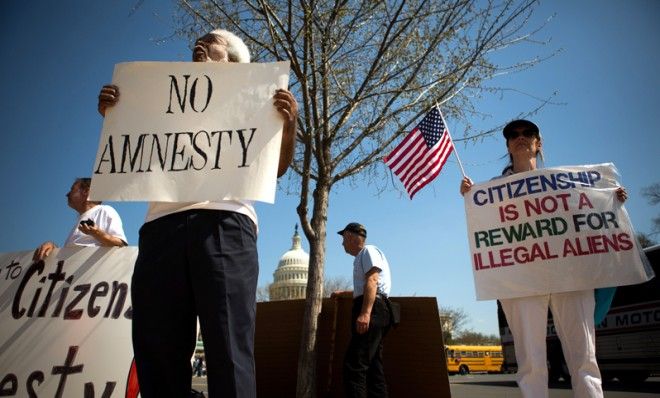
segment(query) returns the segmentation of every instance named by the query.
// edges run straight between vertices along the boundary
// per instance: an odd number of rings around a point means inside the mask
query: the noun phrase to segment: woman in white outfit
[[[594,290],[567,292],[500,300],[504,312],[515,343],[515,353],[518,366],[517,381],[524,398],[548,398],[548,373],[546,355],[546,331],[548,306],[552,311],[554,323],[570,373],[574,397],[603,398],[601,376],[595,357]],[[503,132],[510,157],[510,165],[504,169],[502,176],[534,170],[542,160],[542,140],[537,125],[527,120],[514,120],[505,126]],[[470,190],[474,183],[466,176],[461,183],[460,191],[463,195]],[[627,197],[625,189],[619,188],[616,193],[619,200],[624,201]]]

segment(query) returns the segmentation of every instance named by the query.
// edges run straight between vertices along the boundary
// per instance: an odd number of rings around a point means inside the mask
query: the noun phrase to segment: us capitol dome
[[[308,277],[309,255],[302,248],[300,235],[298,233],[298,225],[296,224],[294,234],[292,238],[292,246],[290,250],[283,254],[279,261],[278,266],[273,275],[274,281],[269,288],[270,301],[301,299],[306,298],[306,290]]]

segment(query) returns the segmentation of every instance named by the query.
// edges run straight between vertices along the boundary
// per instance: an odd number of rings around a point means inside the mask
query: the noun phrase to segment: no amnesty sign
[[[273,99],[276,89],[288,87],[289,62],[242,64],[234,63],[154,62],[133,62],[116,65],[112,81],[120,90],[119,102],[107,110],[93,171],[93,178],[90,197],[95,200],[187,202],[236,199],[274,202],[283,121],[273,105]]]
[[[641,283],[653,278],[653,273],[645,262],[645,256],[638,246],[627,212],[615,193],[618,186],[616,169],[612,163],[581,166],[570,166],[520,173],[474,185],[464,197],[472,266],[478,299],[500,299]]]

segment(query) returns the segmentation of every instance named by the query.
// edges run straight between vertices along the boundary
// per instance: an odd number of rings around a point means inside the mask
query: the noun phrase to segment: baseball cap
[[[366,238],[367,234],[366,228],[362,225],[356,222],[352,222],[348,224],[347,224],[345,228],[342,230],[337,233],[342,236],[344,232],[349,231],[357,234]]]
[[[504,138],[508,139],[512,132],[517,129],[522,128],[526,129],[530,129],[539,135],[539,129],[537,125],[532,122],[528,120],[522,119],[517,119],[519,120],[514,120],[510,122],[504,127],[503,132]]]

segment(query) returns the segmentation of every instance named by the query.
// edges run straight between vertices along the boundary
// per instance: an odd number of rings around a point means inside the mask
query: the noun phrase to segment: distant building
[[[442,312],[442,311],[439,313],[440,321],[444,337],[445,336],[453,336],[454,330],[454,320],[451,314],[447,312]]]
[[[306,289],[308,277],[309,258],[309,254],[302,249],[301,238],[298,232],[298,225],[296,225],[294,234],[292,238],[292,246],[290,250],[283,254],[279,261],[278,266],[273,275],[274,281],[269,288],[270,301],[300,299],[306,298]]]

